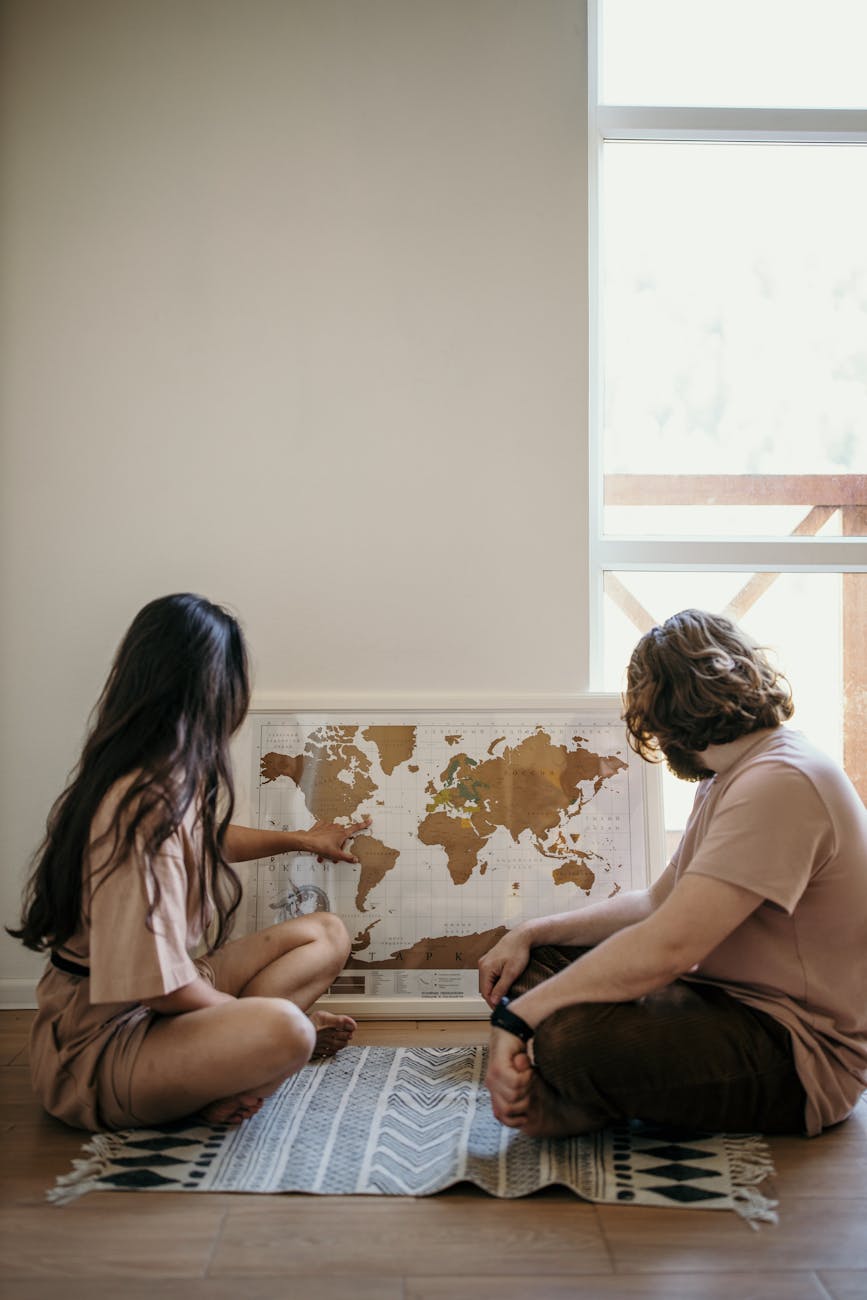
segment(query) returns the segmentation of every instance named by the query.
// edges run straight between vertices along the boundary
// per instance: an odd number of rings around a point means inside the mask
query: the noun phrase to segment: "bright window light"
[[[867,49],[867,4],[862,0],[603,0],[602,101],[611,104],[856,108],[867,107],[865,56]]]

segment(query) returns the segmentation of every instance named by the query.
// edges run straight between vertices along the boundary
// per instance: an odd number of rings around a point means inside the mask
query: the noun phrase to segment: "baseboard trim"
[[[36,978],[0,978],[0,1008],[5,1010],[32,1009],[36,1007],[36,989],[38,981]]]

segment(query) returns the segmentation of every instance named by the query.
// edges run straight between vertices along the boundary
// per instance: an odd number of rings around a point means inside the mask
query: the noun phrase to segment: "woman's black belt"
[[[88,978],[90,974],[90,968],[83,965],[72,961],[62,956],[55,951],[52,951],[50,957],[51,964],[56,968],[68,974],[84,978]]]

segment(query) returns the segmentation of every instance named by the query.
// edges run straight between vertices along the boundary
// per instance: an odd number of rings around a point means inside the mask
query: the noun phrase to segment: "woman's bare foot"
[[[199,1116],[207,1123],[216,1125],[225,1124],[236,1126],[258,1112],[262,1106],[265,1099],[253,1094],[243,1093],[230,1097],[216,1100],[205,1107],[199,1112]]]
[[[309,1018],[317,1031],[316,1041],[311,1059],[317,1059],[333,1055],[348,1044],[357,1026],[356,1022],[348,1015],[339,1015],[324,1011],[317,1010],[310,1013]]]

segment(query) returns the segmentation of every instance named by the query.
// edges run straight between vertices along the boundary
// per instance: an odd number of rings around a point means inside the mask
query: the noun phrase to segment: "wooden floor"
[[[546,1300],[658,1297],[673,1300],[860,1300],[867,1298],[867,1103],[846,1124],[816,1140],[772,1139],[777,1175],[770,1188],[780,1199],[780,1223],[755,1232],[731,1212],[590,1205],[555,1189],[515,1202],[497,1201],[467,1186],[418,1201],[408,1198],[92,1193],[62,1208],[45,1203],[45,1192],[77,1155],[84,1137],[43,1115],[29,1093],[27,1061],[28,1012],[0,1012],[0,1129],[3,1157],[0,1169],[0,1295],[5,1300],[139,1300],[167,1297],[189,1300],[268,1300],[278,1297],[329,1300]],[[451,1043],[484,1041],[485,1029],[480,1023],[365,1023],[358,1032],[361,1043]]]

